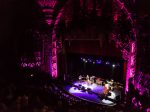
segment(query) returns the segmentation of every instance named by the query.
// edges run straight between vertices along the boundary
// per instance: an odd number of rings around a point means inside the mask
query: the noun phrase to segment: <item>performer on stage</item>
[[[91,83],[94,83],[94,80],[95,76],[91,76],[90,79]]]
[[[80,75],[79,78],[79,80],[82,80],[83,77]]]
[[[105,95],[108,94],[108,93],[110,89],[110,86],[107,82],[104,87],[104,93]]]
[[[110,84],[106,83],[105,86],[107,89],[110,89]]]
[[[109,83],[112,87],[114,83],[114,80],[112,78],[109,82]]]
[[[86,78],[87,81],[89,81],[89,75],[87,75]]]
[[[92,84],[90,80],[90,78],[88,74],[86,77],[87,84],[90,85]]]

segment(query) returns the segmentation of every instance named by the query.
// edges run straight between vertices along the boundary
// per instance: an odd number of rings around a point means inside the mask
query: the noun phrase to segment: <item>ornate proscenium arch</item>
[[[64,8],[61,8],[63,4],[60,3],[63,3],[57,0],[37,0],[39,5],[41,6],[42,10],[42,11],[45,15],[45,19],[44,17],[46,23],[47,23],[48,26],[53,27],[51,33],[52,31],[52,44],[51,42],[52,47],[52,51],[51,54],[52,52],[51,56],[47,55],[49,56],[47,57],[51,57],[47,60],[49,61],[47,66],[49,67],[49,71],[53,78],[56,78],[57,76],[57,47],[58,49],[57,43],[57,39],[58,39],[56,35],[56,29],[60,20],[59,19],[61,18],[62,12]]]
[[[57,71],[57,48],[58,50],[57,45],[57,40],[56,31],[57,25],[58,25],[64,10],[64,6],[59,12],[56,18],[56,20],[54,24],[54,26],[52,32],[52,61],[51,59],[52,65],[52,77],[57,78],[57,74],[58,76]]]
[[[124,43],[118,40],[117,37],[118,35],[116,31],[115,35],[113,32],[112,36],[114,41],[116,42],[117,46],[119,46],[121,49],[123,59],[127,61],[127,65],[126,78],[126,92],[128,92],[128,82],[129,78],[134,77],[136,69],[136,57],[137,47],[136,32],[134,20],[132,19],[131,14],[124,5],[125,4],[119,1],[121,0],[114,0],[114,4],[115,2],[116,4],[123,12],[126,16],[127,22],[128,20],[131,25],[131,28],[129,32],[130,33],[129,37],[130,36],[127,44],[125,46]],[[116,20],[114,23],[117,24]],[[116,18],[113,19],[117,20]],[[129,47],[129,51],[128,49]]]
[[[135,24],[131,16],[131,14],[124,5],[124,3],[119,0],[113,0],[113,5],[123,12],[126,15],[127,19],[131,25],[132,29],[131,27],[128,43],[127,42],[125,47],[123,42],[118,39],[119,35],[117,32],[113,33],[112,34],[112,39],[116,42],[116,46],[118,46],[120,47],[122,52],[122,58],[123,56],[124,60],[127,60],[127,64],[126,85],[126,93],[128,90],[128,82],[129,78],[134,76],[135,75],[136,65],[136,51],[137,47],[136,42],[136,33]],[[64,7],[62,7],[57,16],[55,21],[52,33],[52,76],[56,78],[58,76],[57,71],[57,39],[56,30],[61,19],[61,17],[63,13],[65,6],[64,4]],[[117,16],[115,15],[114,14],[115,18],[114,16],[114,21],[117,21]],[[118,22],[113,22],[116,23]],[[128,50],[127,48],[128,45]]]

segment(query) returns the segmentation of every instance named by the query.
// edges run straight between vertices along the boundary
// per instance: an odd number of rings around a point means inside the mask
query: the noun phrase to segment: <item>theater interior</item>
[[[150,112],[150,7],[150,0],[20,0],[0,0],[0,48],[1,52],[0,59],[0,112]]]

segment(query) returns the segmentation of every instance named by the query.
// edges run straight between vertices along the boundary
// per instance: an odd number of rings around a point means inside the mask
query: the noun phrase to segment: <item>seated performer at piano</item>
[[[110,86],[107,82],[104,87],[104,92],[103,92],[105,95],[108,94],[108,93],[110,89]]]

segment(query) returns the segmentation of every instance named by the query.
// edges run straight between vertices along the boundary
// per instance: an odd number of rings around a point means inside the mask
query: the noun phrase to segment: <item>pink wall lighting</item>
[[[58,14],[55,21],[54,26],[52,33],[52,58],[51,62],[52,66],[52,76],[53,78],[57,78],[58,76],[57,70],[58,72],[57,67],[57,41],[56,30],[59,23],[64,10],[64,7],[63,7]]]

